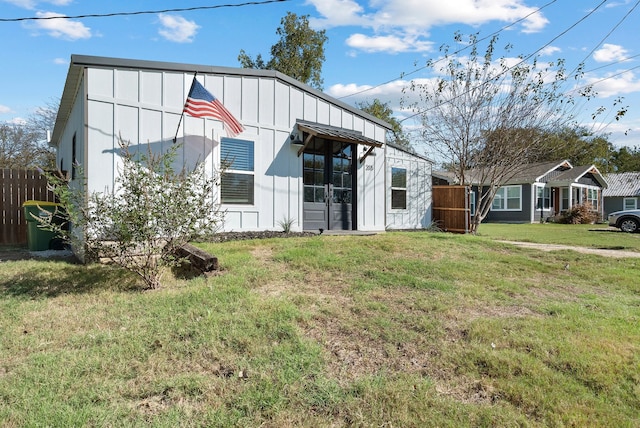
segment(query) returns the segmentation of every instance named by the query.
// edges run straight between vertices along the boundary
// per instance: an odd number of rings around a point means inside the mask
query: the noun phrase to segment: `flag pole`
[[[174,138],[173,139],[173,143],[175,144],[177,140],[177,136],[184,116],[184,108],[186,105],[186,99],[185,101],[185,106],[183,106],[183,108],[179,121]],[[192,87],[193,85],[193,81],[196,77],[198,73],[197,70],[194,74],[191,87]],[[190,94],[188,94],[187,99],[189,95]],[[190,92],[191,90],[191,88],[190,87]]]

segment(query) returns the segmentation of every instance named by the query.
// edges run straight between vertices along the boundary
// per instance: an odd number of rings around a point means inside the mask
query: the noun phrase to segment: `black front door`
[[[308,230],[352,230],[354,223],[354,199],[355,179],[353,157],[354,148],[353,144],[326,140],[315,137],[313,142],[307,146],[303,155],[303,176],[304,192],[303,215],[303,229]]]

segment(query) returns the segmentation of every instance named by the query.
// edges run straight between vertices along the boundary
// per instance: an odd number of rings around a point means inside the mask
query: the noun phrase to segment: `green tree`
[[[612,168],[613,172],[636,172],[640,171],[640,147],[635,147],[631,148],[625,147],[621,147],[612,153]]]
[[[569,160],[574,166],[594,164],[603,173],[612,172],[614,168],[613,163],[613,154],[615,150],[606,135],[595,135],[584,128],[580,127],[566,127],[556,132],[545,135],[540,149],[539,160],[542,161]]]
[[[392,127],[392,131],[388,132],[387,137],[387,141],[409,149],[413,148],[407,135],[405,134],[401,124],[393,115],[393,111],[387,103],[384,103],[380,100],[376,98],[371,102],[361,102],[356,104],[357,107],[363,111],[368,113],[377,118],[388,122]]]
[[[254,59],[243,50],[239,52],[238,60],[243,68],[266,69],[278,71],[322,91],[323,80],[321,75],[323,63],[325,59],[324,47],[327,37],[324,30],[317,31],[310,28],[308,19],[310,15],[303,15],[299,16],[289,11],[286,16],[282,18],[281,25],[276,32],[280,38],[278,42],[271,47],[271,59],[265,62],[260,53]]]

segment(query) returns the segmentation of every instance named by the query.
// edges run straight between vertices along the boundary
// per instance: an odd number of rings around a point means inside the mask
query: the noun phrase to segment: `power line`
[[[532,53],[522,59],[517,63],[493,77],[494,79],[503,75],[517,67],[528,60],[558,39],[570,31],[594,13],[605,4],[607,0],[602,0],[600,4],[599,4],[585,15],[566,29]],[[462,96],[467,94],[476,89],[489,83],[490,82],[484,82],[479,85],[472,88],[452,98],[442,102],[436,105],[418,112],[406,117],[398,122],[402,122],[422,114],[446,104]]]
[[[587,84],[570,90],[564,93],[567,94],[574,92],[579,91],[586,88],[592,87],[607,80],[620,76],[632,71],[640,68],[640,65],[638,65],[625,70],[623,70],[611,75],[592,82]]]
[[[468,45],[452,53],[452,55],[456,55],[483,41],[493,37],[498,34],[512,27],[556,2],[558,0],[552,0],[532,12],[517,20],[484,37],[479,39]],[[402,73],[398,78],[394,78],[366,89],[361,90],[338,98],[338,99],[342,99],[361,94],[362,93],[367,92],[410,75],[417,73],[417,72],[432,66],[445,59],[442,58],[434,62],[418,68],[408,73]]]
[[[640,4],[640,0],[638,0],[635,5],[631,8],[629,10],[603,38],[593,48],[585,57],[579,64],[584,63],[606,40],[610,36],[628,17]],[[580,64],[568,75],[570,76],[574,74],[580,68]]]
[[[208,6],[203,6],[184,8],[178,8],[150,11],[120,12],[101,14],[86,14],[71,16],[56,16],[34,17],[10,18],[0,18],[0,22],[9,22],[32,21],[58,19],[74,19],[95,18],[99,18],[121,16],[127,16],[153,14],[176,12],[185,12],[201,10],[207,10],[225,8],[241,7],[267,4],[274,3],[286,2],[291,0],[264,0],[262,1],[252,1],[235,4],[227,4]]]
[[[584,73],[589,73],[621,63],[629,61],[635,58],[640,57],[640,53],[632,56],[621,58],[619,60],[602,65],[588,70],[585,70]]]

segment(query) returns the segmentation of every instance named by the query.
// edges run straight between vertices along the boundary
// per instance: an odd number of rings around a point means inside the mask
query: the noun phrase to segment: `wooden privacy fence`
[[[47,190],[47,183],[46,179],[38,170],[22,169],[0,169],[0,192],[1,212],[0,235],[0,244],[9,245],[13,245],[18,244],[23,245],[27,243],[27,225],[22,206],[24,202],[29,200],[50,201],[54,201],[54,195]]]
[[[453,186],[444,185],[440,186],[433,186],[432,199],[432,211],[433,221],[437,224],[440,229],[450,232],[463,233],[468,233],[469,229],[471,212],[469,197],[469,188],[466,186]]]

